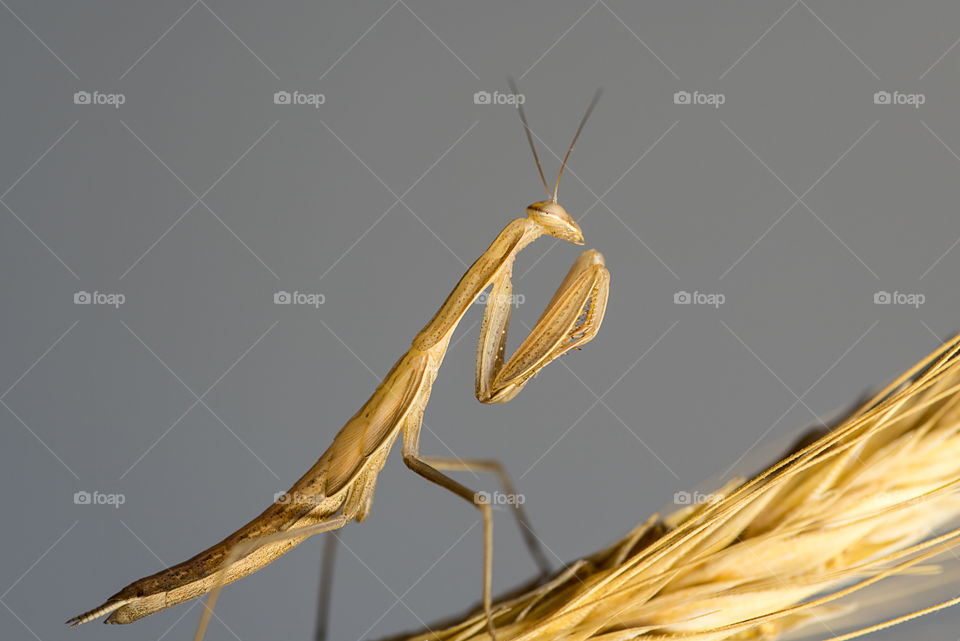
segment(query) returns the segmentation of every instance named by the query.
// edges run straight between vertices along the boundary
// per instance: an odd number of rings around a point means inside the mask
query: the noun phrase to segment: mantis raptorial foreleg
[[[485,403],[501,403],[511,400],[536,373],[554,359],[592,339],[602,320],[606,305],[609,283],[609,276],[600,253],[594,250],[586,250],[573,264],[539,319],[527,337],[508,361],[504,364],[504,355],[511,309],[512,289],[509,269],[493,284],[485,311],[477,357],[476,392],[478,400]]]

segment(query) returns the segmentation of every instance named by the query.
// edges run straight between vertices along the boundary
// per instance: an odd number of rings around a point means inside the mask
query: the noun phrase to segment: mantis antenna
[[[525,114],[522,104],[518,102],[517,106],[520,117],[523,124],[527,139],[534,157],[541,179],[549,198],[550,194],[549,187],[545,178],[536,150],[532,136]],[[511,90],[515,96],[519,95],[519,91],[512,77],[508,79]],[[554,202],[557,200],[554,196]]]
[[[557,203],[559,182],[567,161],[578,138],[598,101],[602,94],[602,89],[598,89],[595,94],[584,115],[562,162],[557,178],[555,188],[552,195],[544,175],[522,104],[518,103],[517,108],[532,152],[542,181],[552,202]],[[507,80],[514,95],[518,95],[519,91],[512,77]]]
[[[560,178],[563,172],[565,165],[576,142],[588,119],[602,94],[602,89],[598,89],[595,93],[593,98],[586,111],[576,132],[564,158],[558,175],[552,199],[555,204],[557,201],[557,195]]]

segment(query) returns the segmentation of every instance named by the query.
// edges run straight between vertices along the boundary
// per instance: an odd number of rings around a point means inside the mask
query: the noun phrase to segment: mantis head
[[[581,246],[585,242],[581,229],[577,223],[566,211],[561,205],[554,201],[539,201],[528,206],[526,211],[528,218],[538,224],[545,233],[555,237]]]
[[[557,195],[560,179],[573,148],[601,94],[599,89],[595,94],[578,127],[572,141],[562,162],[552,195],[544,175],[529,126],[521,103],[517,104],[518,111],[541,178],[550,200],[534,202],[526,208],[527,217],[538,225],[544,233],[578,245],[584,244],[582,230],[576,222],[557,201]],[[519,93],[514,82],[510,78],[510,85],[515,95]]]

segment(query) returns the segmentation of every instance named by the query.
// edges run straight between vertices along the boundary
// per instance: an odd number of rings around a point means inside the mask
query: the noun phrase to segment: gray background
[[[506,76],[516,76],[550,177],[567,143],[594,89],[607,90],[560,183],[560,199],[612,270],[611,298],[604,326],[595,342],[546,369],[517,399],[503,406],[482,406],[471,396],[479,307],[469,313],[445,362],[426,415],[425,454],[502,458],[515,477],[540,536],[557,565],[604,546],[683,490],[762,465],[804,427],[910,366],[958,327],[960,124],[957,120],[960,6],[950,2],[523,2],[481,3],[402,0],[332,7],[306,2],[117,2],[47,3],[1,0],[0,202],[3,327],[0,343],[0,467],[3,553],[0,557],[0,638],[49,640],[189,638],[201,609],[185,605],[127,627],[66,629],[61,623],[137,578],[189,557],[250,519],[312,464],[499,230],[543,193],[514,108],[473,103],[475,91],[507,91]],[[395,453],[384,470],[370,520],[345,528],[336,572],[331,639],[346,640],[387,636],[451,615],[480,599],[481,532],[477,512],[407,471]],[[311,634],[322,540],[316,539],[225,592],[208,639],[307,639]],[[544,238],[525,251],[517,266],[513,345],[527,332],[579,250]],[[520,583],[535,571],[506,512],[497,515],[494,578],[497,591]],[[956,612],[947,612],[886,635],[955,639]],[[273,305],[278,289],[324,294],[321,308]],[[78,290],[125,294],[121,308],[72,303]],[[273,104],[277,90],[325,94],[322,107]],[[122,107],[73,104],[79,90],[125,94]],[[123,507],[74,504],[77,491],[123,493]],[[873,104],[875,91],[923,93],[923,106]],[[676,91],[723,93],[723,106],[673,104]],[[925,295],[921,307],[873,304],[880,290]],[[724,294],[723,306],[675,305],[677,291]],[[468,484],[492,491],[493,479],[463,476]]]

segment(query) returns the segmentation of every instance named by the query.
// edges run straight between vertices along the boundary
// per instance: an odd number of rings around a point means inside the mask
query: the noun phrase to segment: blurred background
[[[346,4],[226,1],[37,3],[2,0],[0,11],[0,258],[3,329],[0,339],[0,468],[3,553],[0,558],[0,638],[50,640],[189,638],[202,610],[188,603],[125,627],[67,629],[62,623],[138,578],[194,555],[256,515],[311,466],[498,232],[544,194],[514,105],[523,100],[550,181],[595,89],[606,90],[572,156],[558,195],[613,272],[608,314],[595,342],[551,365],[508,405],[481,406],[472,395],[480,305],[467,314],[441,369],[426,415],[421,448],[426,455],[500,458],[511,472],[555,567],[606,546],[654,511],[674,508],[685,491],[759,469],[808,426],[902,372],[959,328],[960,154],[960,6],[950,2],[535,2],[472,3],[407,0]],[[477,511],[405,469],[396,451],[383,471],[370,519],[340,531],[329,638],[348,641],[386,637],[456,614],[480,600],[482,540]],[[224,592],[207,639],[310,639],[324,542],[319,537]],[[580,249],[546,238],[525,249],[515,269],[512,350],[527,333]],[[508,512],[496,514],[494,584],[497,593],[519,584],[537,571]],[[875,638],[953,638],[958,613],[948,611]],[[496,479],[457,476],[476,489],[496,490]],[[511,94],[506,77],[516,77],[521,95]]]

